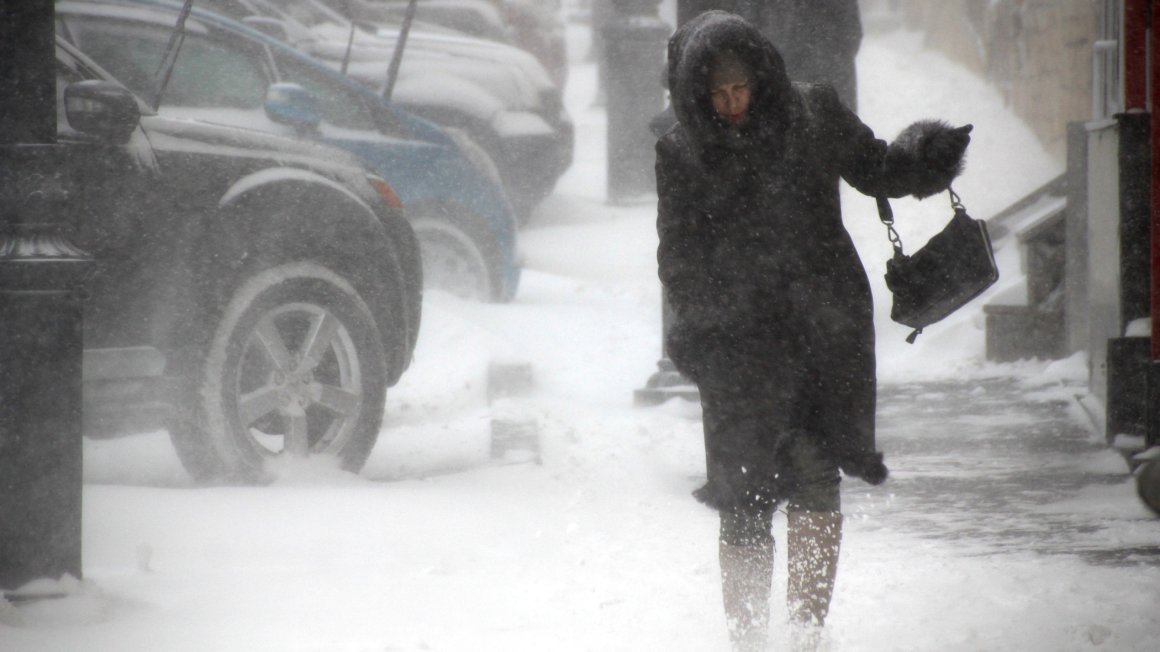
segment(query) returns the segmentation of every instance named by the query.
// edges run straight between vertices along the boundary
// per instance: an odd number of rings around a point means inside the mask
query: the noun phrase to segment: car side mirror
[[[288,83],[273,83],[268,88],[264,107],[267,116],[274,122],[292,127],[298,131],[311,131],[316,129],[322,120],[318,100],[315,95],[298,84]]]
[[[139,123],[141,116],[137,98],[128,90],[117,83],[101,80],[85,80],[68,85],[64,92],[64,102],[67,121],[72,128],[79,132],[96,136],[119,143],[126,142]]]
[[[242,18],[243,23],[254,30],[285,43],[290,43],[290,38],[289,33],[284,23],[279,19],[255,15]]]

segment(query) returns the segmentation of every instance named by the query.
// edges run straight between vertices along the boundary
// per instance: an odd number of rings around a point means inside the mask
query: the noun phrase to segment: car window
[[[267,88],[271,81],[258,56],[251,50],[247,51],[199,37],[185,40],[163,103],[179,106],[220,107],[251,109],[263,107]]]
[[[256,12],[249,7],[244,3],[237,0],[198,0],[196,4],[198,8],[213,12],[230,18],[236,20],[241,20],[250,16],[256,15]]]
[[[272,16],[280,16],[288,18],[310,27],[328,23],[342,23],[341,19],[335,20],[335,16],[328,14],[324,9],[300,0],[276,3],[265,0],[253,0],[253,4],[262,10],[265,15]]]
[[[74,44],[129,89],[144,97],[151,95],[152,81],[165,44],[158,48],[151,38],[143,38],[142,30],[103,19],[86,18],[67,21],[68,29]]]
[[[289,56],[276,56],[276,64],[282,81],[298,84],[316,96],[323,120],[333,126],[348,129],[376,131],[375,122],[364,98],[357,92],[343,87],[341,83],[327,78],[325,74],[313,69]]]
[[[182,45],[162,102],[162,107],[261,109],[270,80],[260,57],[254,51],[199,34],[187,34]],[[151,96],[155,76],[169,41],[171,31],[159,26],[122,21],[87,18],[70,21],[69,28],[75,42],[81,50],[132,90],[146,97]]]

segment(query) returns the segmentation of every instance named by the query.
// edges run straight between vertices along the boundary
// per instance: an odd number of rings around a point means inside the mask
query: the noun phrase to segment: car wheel
[[[210,337],[182,375],[188,406],[170,432],[184,465],[198,480],[252,483],[269,480],[268,462],[283,457],[332,456],[343,470],[359,471],[377,440],[384,410],[387,370],[379,332],[368,306],[348,282],[326,267],[309,261],[271,266],[248,276],[236,286]]]
[[[424,284],[426,288],[443,290],[465,299],[483,301],[493,300],[496,295],[495,285],[487,258],[475,240],[454,224],[439,219],[420,217],[411,220],[421,251]]]

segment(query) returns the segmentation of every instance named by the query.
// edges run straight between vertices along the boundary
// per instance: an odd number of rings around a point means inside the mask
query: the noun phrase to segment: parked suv
[[[341,150],[247,130],[161,116],[68,43],[57,38],[58,141],[67,147],[76,243],[95,257],[95,271],[86,286],[84,333],[84,407],[86,435],[106,436],[167,427],[182,463],[200,481],[257,482],[268,477],[267,462],[280,456],[329,455],[349,471],[361,468],[374,445],[381,425],[387,390],[409,365],[419,326],[421,269],[416,240],[389,187]]]
[[[420,242],[427,287],[446,290],[468,299],[507,301],[515,296],[520,273],[516,220],[493,161],[469,137],[454,130],[444,130],[391,105],[370,89],[282,43],[219,15],[194,8],[185,21],[181,50],[158,110],[160,114],[257,129],[304,139],[319,140],[352,152],[395,189]],[[147,94],[175,27],[182,6],[157,0],[107,0],[103,2],[57,2],[58,32],[136,92]]]

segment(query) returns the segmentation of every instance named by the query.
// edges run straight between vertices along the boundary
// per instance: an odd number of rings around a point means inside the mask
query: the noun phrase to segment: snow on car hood
[[[558,92],[549,74],[534,56],[515,47],[470,37],[448,36],[413,29],[409,34],[400,70],[400,76],[426,73],[435,64],[444,72],[458,72],[498,94],[510,108],[536,109],[541,103],[545,94]],[[387,67],[393,55],[397,43],[398,27],[393,30],[381,30],[376,34],[356,32],[351,50],[351,62],[367,63],[378,62],[382,70],[375,75],[377,82],[385,79]],[[321,23],[310,27],[315,40],[308,45],[311,54],[332,61],[343,61],[350,36],[349,28],[335,23]],[[407,70],[416,61],[423,61],[422,70]]]
[[[409,39],[399,70],[399,88],[412,82],[429,81],[434,77],[456,79],[463,85],[474,85],[496,98],[502,106],[510,110],[536,110],[542,105],[543,95],[530,78],[512,66],[480,58],[422,47],[422,43]],[[367,46],[356,37],[356,47],[352,48],[348,75],[374,88],[383,87],[395,45],[384,46],[382,41]],[[346,53],[346,41],[332,40],[321,35],[308,47],[303,47],[304,51],[338,69]]]

